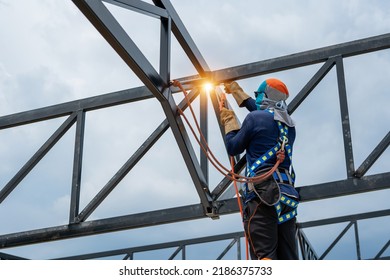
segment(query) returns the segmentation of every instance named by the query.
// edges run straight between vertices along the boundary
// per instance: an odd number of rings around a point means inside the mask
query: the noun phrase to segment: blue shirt
[[[228,133],[225,137],[228,153],[232,156],[240,154],[245,151],[248,165],[251,166],[259,157],[263,155],[277,144],[279,137],[279,131],[277,123],[274,119],[274,115],[266,110],[257,110],[254,98],[246,99],[243,104],[250,112],[244,120],[240,129]],[[292,150],[296,135],[295,127],[288,127],[288,142]],[[294,188],[281,184],[281,192],[298,197],[298,194]],[[291,164],[290,160],[286,152],[284,161],[279,166],[288,170]],[[273,166],[276,162],[276,157],[272,157],[263,165],[268,166]]]
[[[251,166],[256,160],[270,149],[276,145],[279,137],[279,131],[278,126],[274,118],[273,114],[265,110],[257,110],[254,99],[251,98],[245,101],[243,105],[251,112],[247,115],[243,122],[240,130],[229,132],[225,137],[227,145],[227,150],[230,155],[234,156],[246,151],[246,158],[249,166]],[[292,149],[295,138],[295,127],[289,127],[288,132],[288,141]],[[291,163],[289,158],[286,153],[284,162],[280,164],[280,167],[288,169]],[[274,157],[265,163],[273,166],[276,161],[276,157]]]

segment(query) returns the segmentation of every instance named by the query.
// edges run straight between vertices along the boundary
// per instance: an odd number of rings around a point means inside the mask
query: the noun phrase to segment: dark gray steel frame
[[[104,1],[109,3],[159,18],[161,22],[160,57],[160,70],[156,71],[102,2],[89,0],[72,0],[131,69],[146,86],[121,91],[0,117],[0,130],[66,116],[69,116],[64,122],[31,158],[0,191],[0,204],[13,191],[24,178],[71,127],[76,123],[76,130],[69,224],[41,229],[9,234],[0,236],[0,248],[4,248],[110,232],[209,217],[214,218],[239,211],[235,199],[218,200],[230,186],[230,182],[224,178],[211,192],[208,182],[208,163],[203,153],[199,163],[182,121],[178,114],[172,94],[178,90],[170,85],[170,44],[172,31],[199,74],[179,79],[191,91],[191,101],[199,95],[196,86],[206,79],[218,83],[243,79],[280,71],[316,64],[324,63],[318,71],[289,104],[289,111],[293,113],[331,69],[336,66],[339,93],[347,178],[343,180],[298,188],[303,202],[385,189],[389,188],[390,172],[366,176],[364,175],[390,144],[390,131],[356,171],[353,156],[343,62],[344,58],[390,48],[390,33],[386,34],[285,56],[214,71],[210,70],[170,2],[166,0],[154,0],[155,6],[142,1]],[[144,100],[151,98],[157,98],[163,108],[166,118],[83,210],[79,210],[80,184],[81,179],[85,116],[88,111]],[[90,215],[168,129],[171,128],[200,200],[199,204],[97,220],[87,221]],[[201,97],[200,116],[201,128],[207,140],[207,99]],[[235,170],[240,172],[245,165],[245,156],[236,161]],[[211,96],[216,116],[219,118],[216,96]],[[178,106],[185,110],[187,105],[183,100]]]
[[[354,226],[354,230],[356,242],[356,259],[361,260],[359,233],[357,222],[366,219],[385,217],[390,215],[390,210],[382,210],[367,213],[350,215],[302,223],[298,223],[298,237],[300,252],[303,260],[317,260],[324,259],[351,227]],[[140,253],[151,252],[166,249],[171,249],[175,251],[166,259],[171,260],[177,258],[181,252],[181,260],[187,260],[186,248],[190,246],[221,241],[231,241],[215,259],[217,260],[223,259],[228,252],[235,246],[236,248],[236,259],[242,260],[241,241],[244,237],[244,231],[237,232],[198,238],[141,246],[112,250],[72,256],[57,258],[57,260],[82,260],[91,259],[116,258],[120,257],[124,260],[132,260],[136,259],[136,255]],[[348,224],[329,246],[320,257],[316,253],[305,234],[303,229],[312,227],[343,223],[349,222]],[[390,245],[390,239],[386,243],[371,259],[379,260],[380,259],[385,260],[390,259],[390,256],[384,256],[383,254]],[[21,259],[23,258],[0,252],[0,259]]]
[[[366,219],[378,218],[390,215],[390,209],[359,214],[350,215],[302,223],[298,223],[298,237],[301,256],[305,260],[319,260],[324,259],[351,227],[353,224],[354,228],[356,249],[356,259],[361,260],[360,241],[358,227],[358,221]],[[244,232],[237,232],[206,237],[171,242],[151,245],[120,249],[102,252],[59,258],[60,259],[76,259],[74,260],[89,259],[104,258],[116,256],[123,256],[123,259],[135,260],[135,254],[143,252],[153,251],[170,248],[177,249],[167,258],[170,260],[174,259],[181,251],[181,259],[186,260],[186,247],[192,245],[201,244],[225,240],[232,240],[215,259],[221,260],[235,244],[236,246],[236,256],[238,260],[242,259],[241,248],[241,239],[244,238]],[[334,224],[345,223],[349,223],[324,252],[321,256],[317,255],[305,234],[303,229],[313,227]],[[390,259],[390,256],[383,256],[383,254],[390,245],[390,238],[386,243],[371,259]]]

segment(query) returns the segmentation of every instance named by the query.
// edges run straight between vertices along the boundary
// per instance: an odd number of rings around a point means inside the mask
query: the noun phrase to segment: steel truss
[[[209,185],[208,164],[206,158],[202,153],[199,162],[184,125],[177,112],[177,106],[183,110],[187,107],[187,102],[175,103],[172,95],[179,90],[170,84],[171,32],[174,35],[197,71],[199,75],[178,78],[190,92],[191,102],[200,96],[200,122],[202,130],[207,140],[207,100],[197,87],[202,81],[209,80],[217,84],[234,80],[238,80],[315,64],[323,64],[287,107],[292,114],[334,66],[336,69],[347,178],[337,181],[313,185],[298,187],[302,202],[312,201],[386,189],[390,188],[390,172],[366,176],[364,175],[390,144],[390,131],[359,167],[355,168],[352,145],[343,62],[344,58],[373,52],[390,48],[390,33],[382,35],[280,57],[213,71],[210,69],[169,0],[154,0],[154,5],[142,1],[116,0],[72,0],[75,4],[143,83],[145,86],[120,91],[0,117],[0,130],[62,117],[68,117],[63,123],[0,191],[0,203],[4,201],[7,197],[51,149],[71,127],[76,126],[76,131],[72,180],[71,202],[69,210],[69,224],[2,235],[0,237],[0,248],[6,248],[104,233],[209,217],[215,218],[219,216],[238,212],[236,198],[222,196],[231,187],[230,180],[224,179],[214,187]],[[79,206],[81,183],[85,119],[87,112],[152,98],[156,98],[160,103],[166,117],[149,137],[87,205],[83,210]],[[95,220],[86,220],[169,128],[172,132],[200,200],[198,204]],[[160,68],[157,72],[103,3],[105,2],[161,19],[160,55]],[[244,157],[236,159],[235,168],[237,172],[242,171],[246,162]],[[215,93],[211,98],[217,118],[219,114]]]

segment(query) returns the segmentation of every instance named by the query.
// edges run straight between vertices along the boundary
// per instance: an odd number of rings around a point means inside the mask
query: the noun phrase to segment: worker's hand
[[[241,87],[239,86],[237,82],[234,81],[230,83],[224,83],[224,88],[225,92],[229,94],[234,93],[238,91],[243,91]]]
[[[240,108],[244,106],[244,101],[250,98],[250,96],[244,92],[242,88],[239,86],[237,82],[234,81],[230,83],[225,83],[224,86],[225,92],[229,94],[232,94],[236,101]]]
[[[232,117],[235,117],[235,114],[233,110],[230,110],[224,107],[220,110],[220,117],[222,125],[225,125],[227,121],[228,122]]]
[[[239,130],[240,128],[240,126],[236,118],[235,114],[233,110],[225,109],[227,108],[222,108],[220,112],[220,116],[221,122],[225,129],[225,134],[235,130]]]

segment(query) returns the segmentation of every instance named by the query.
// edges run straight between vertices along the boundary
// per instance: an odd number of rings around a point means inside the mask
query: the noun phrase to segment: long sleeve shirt
[[[273,114],[265,110],[257,110],[254,98],[246,99],[243,104],[250,112],[243,121],[241,129],[234,131],[228,133],[225,137],[227,145],[227,150],[230,155],[238,155],[245,151],[246,151],[246,158],[249,166],[251,166],[256,160],[270,149],[276,145],[279,138],[279,131],[278,126],[274,118]],[[295,132],[295,127],[288,127],[288,140],[291,147],[292,147],[295,140],[296,133]],[[289,158],[286,153],[285,160],[280,165],[280,167],[288,169],[291,163]],[[265,163],[265,166],[275,164],[276,160],[275,156]]]

